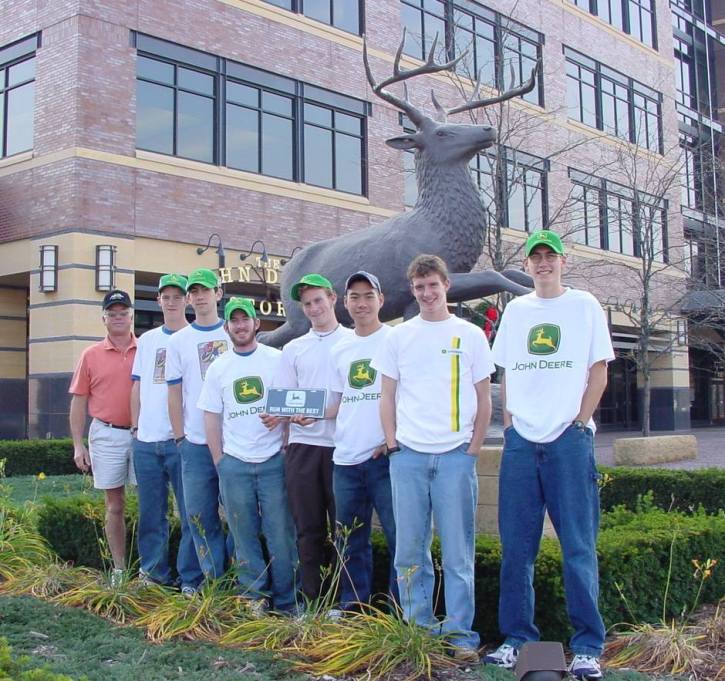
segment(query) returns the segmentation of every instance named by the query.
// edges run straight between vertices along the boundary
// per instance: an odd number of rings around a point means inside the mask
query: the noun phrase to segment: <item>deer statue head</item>
[[[477,153],[492,145],[497,133],[488,125],[448,123],[447,116],[501,103],[529,92],[535,87],[540,62],[536,63],[529,80],[518,87],[504,92],[497,96],[482,99],[478,98],[481,82],[480,72],[470,99],[462,105],[448,109],[443,108],[431,89],[431,98],[440,120],[436,120],[426,115],[408,100],[406,81],[420,75],[449,71],[466,56],[466,50],[451,61],[441,64],[435,62],[434,57],[438,36],[434,38],[425,63],[417,68],[401,70],[400,65],[405,39],[405,28],[403,37],[396,53],[392,76],[379,83],[375,81],[369,62],[366,41],[363,46],[363,58],[366,75],[372,89],[377,96],[402,111],[416,128],[416,132],[388,139],[385,143],[396,149],[415,150],[419,169],[429,163],[439,166],[466,163]],[[395,95],[385,88],[400,82],[404,84],[404,99]]]

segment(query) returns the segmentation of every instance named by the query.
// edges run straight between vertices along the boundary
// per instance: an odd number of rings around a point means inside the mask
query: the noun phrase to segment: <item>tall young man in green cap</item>
[[[510,302],[505,309],[493,348],[495,363],[504,369],[504,444],[499,483],[499,526],[503,551],[500,576],[499,627],[506,640],[498,649],[484,658],[487,663],[513,668],[521,645],[540,638],[534,619],[533,572],[543,528],[544,514],[547,509],[562,547],[564,582],[568,612],[574,631],[569,645],[574,654],[569,673],[580,679],[600,679],[602,674],[599,661],[606,632],[598,609],[598,572],[596,547],[599,519],[599,496],[593,444],[595,426],[592,417],[607,383],[607,363],[615,358],[605,315],[597,300],[587,292],[564,288],[561,280],[566,258],[560,236],[544,229],[532,234],[526,242],[524,267],[534,280],[535,291]]]
[[[335,515],[332,478],[335,422],[331,419],[321,419],[311,424],[291,423],[285,465],[288,496],[297,534],[297,542],[302,573],[301,578],[302,590],[307,598],[316,599],[323,589],[321,569],[332,560],[332,547],[327,540],[329,533],[334,531]],[[280,370],[275,386],[283,388],[324,389],[330,397],[333,375],[330,351],[337,342],[353,332],[338,323],[335,313],[336,295],[330,281],[318,274],[307,274],[291,288],[291,297],[301,304],[303,312],[312,324],[308,333],[289,342],[283,349]]]
[[[131,413],[134,466],[137,478],[139,507],[138,544],[141,577],[166,586],[172,582],[169,560],[169,544],[168,505],[169,485],[173,489],[181,520],[181,539],[176,560],[176,565],[182,591],[187,593],[197,587],[202,577],[186,515],[182,485],[180,461],[168,412],[168,392],[165,374],[167,346],[172,335],[187,326],[185,314],[187,278],[177,274],[165,274],[159,280],[157,301],[163,313],[164,325],[146,332],[137,340],[137,350],[132,370]]]
[[[216,274],[208,269],[203,268],[192,271],[187,280],[187,300],[193,307],[196,317],[195,321],[171,336],[167,350],[166,367],[166,379],[168,386],[168,408],[175,441],[180,452],[182,478],[187,516],[200,565],[205,577],[218,578],[224,573],[226,552],[224,535],[219,515],[219,496],[218,477],[206,439],[203,414],[197,404],[207,370],[217,358],[229,349],[230,341],[217,312],[217,305],[222,295]]]
[[[207,373],[197,407],[203,410],[208,444],[218,472],[221,495],[230,531],[234,539],[236,572],[240,590],[250,597],[261,597],[277,611],[291,612],[296,606],[294,574],[297,562],[294,527],[287,500],[282,449],[284,432],[282,425],[268,430],[260,419],[266,400],[266,393],[278,371],[281,354],[279,350],[257,343],[255,335],[259,327],[253,300],[243,298],[231,298],[225,307],[225,328],[234,346],[214,363]],[[264,559],[260,538],[264,535],[270,563]]]

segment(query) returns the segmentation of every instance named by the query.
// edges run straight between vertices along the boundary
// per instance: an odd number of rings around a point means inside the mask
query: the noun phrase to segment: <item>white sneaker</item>
[[[334,608],[330,608],[325,615],[326,619],[334,622],[338,621],[342,619],[344,615],[344,611],[340,609]]]
[[[507,644],[502,644],[493,652],[486,655],[483,660],[485,664],[487,664],[499,666],[505,669],[513,669],[516,663],[518,655],[518,650],[512,646]]]
[[[181,589],[181,595],[187,598],[192,598],[196,595],[198,591],[195,587],[188,585],[184,585]]]
[[[117,589],[123,584],[125,577],[125,572],[123,569],[115,568],[111,570],[110,581],[110,585],[112,588]]]
[[[575,655],[569,667],[569,673],[577,679],[595,680],[603,678],[599,660],[596,656],[582,655]]]

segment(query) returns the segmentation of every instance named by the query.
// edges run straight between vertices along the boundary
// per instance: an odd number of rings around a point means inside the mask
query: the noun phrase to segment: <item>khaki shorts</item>
[[[111,427],[94,418],[90,425],[88,438],[94,487],[98,489],[111,489],[121,487],[128,483],[135,485],[136,481],[133,465],[132,454],[132,437],[130,431]]]

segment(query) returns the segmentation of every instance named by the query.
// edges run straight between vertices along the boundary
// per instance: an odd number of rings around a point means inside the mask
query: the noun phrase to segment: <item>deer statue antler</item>
[[[449,109],[445,109],[438,101],[433,91],[431,91],[431,97],[435,107],[439,114],[445,118],[449,115],[484,107],[503,102],[527,93],[533,90],[536,84],[536,79],[541,67],[541,59],[539,59],[534,66],[528,80],[518,87],[505,91],[499,95],[494,97],[483,99],[476,99],[480,90],[481,82],[481,70],[479,72],[475,86],[470,99],[465,104]],[[511,64],[512,80],[516,74]]]
[[[393,68],[393,75],[379,83],[375,81],[368,59],[367,44],[365,38],[363,44],[363,59],[366,75],[373,91],[377,96],[404,112],[415,126],[419,128],[425,118],[424,114],[408,100],[406,87],[404,100],[384,89],[393,84],[405,81],[416,76],[450,70],[466,55],[467,50],[454,59],[443,64],[436,63],[434,57],[438,39],[438,35],[436,34],[425,62],[422,66],[407,70],[401,70],[400,64],[406,37],[406,31],[404,27],[402,41],[396,52]]]

